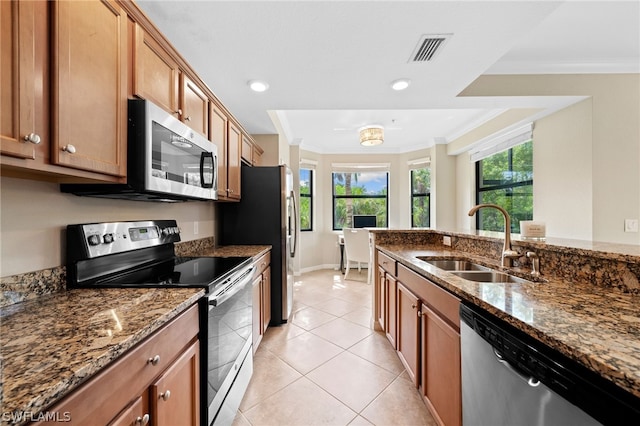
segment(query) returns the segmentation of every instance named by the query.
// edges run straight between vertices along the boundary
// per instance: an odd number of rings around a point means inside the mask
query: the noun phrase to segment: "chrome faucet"
[[[480,209],[485,207],[494,208],[500,211],[504,217],[505,228],[504,233],[504,242],[501,260],[502,267],[508,268],[513,266],[513,259],[520,257],[519,253],[511,248],[511,237],[510,232],[511,221],[508,212],[500,206],[495,204],[480,204],[471,208],[467,215],[472,216]]]

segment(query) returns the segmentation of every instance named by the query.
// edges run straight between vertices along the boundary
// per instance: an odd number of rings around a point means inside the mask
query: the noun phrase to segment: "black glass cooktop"
[[[125,287],[199,287],[208,288],[212,285],[222,281],[233,273],[236,268],[250,264],[250,257],[177,257],[166,261],[157,263],[123,274],[106,278],[95,284],[100,286]]]

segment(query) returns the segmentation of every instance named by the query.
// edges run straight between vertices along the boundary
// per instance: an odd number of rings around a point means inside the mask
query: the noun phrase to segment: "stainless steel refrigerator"
[[[286,322],[291,314],[293,294],[293,261],[296,251],[296,241],[298,217],[296,200],[293,188],[293,174],[287,166],[257,167],[250,167],[243,165],[241,172],[241,202],[235,203],[219,204],[220,236],[220,245],[242,245],[246,244],[271,245],[271,310],[272,316],[270,325],[279,325]]]

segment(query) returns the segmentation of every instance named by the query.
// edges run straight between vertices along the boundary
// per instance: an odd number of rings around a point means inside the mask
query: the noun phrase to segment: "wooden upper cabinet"
[[[215,103],[211,102],[210,105],[210,129],[209,138],[217,146],[218,172],[218,198],[223,199],[227,197],[227,190],[228,186],[227,181],[227,175],[228,171],[227,162],[227,141],[228,119],[224,112]]]
[[[227,165],[228,169],[227,184],[228,198],[237,200],[241,199],[241,156],[242,134],[238,127],[232,122],[228,120],[228,146]]]
[[[249,138],[245,135],[243,133],[242,137],[242,141],[241,158],[247,163],[251,165],[253,164],[253,145]]]
[[[45,65],[48,57],[47,26],[47,4],[43,1],[11,1],[0,1],[0,41],[1,45],[0,70],[1,85],[0,90],[0,145],[2,154],[27,159],[36,159],[37,144],[48,138],[46,114],[44,98],[45,88]]]
[[[190,79],[183,73],[181,73],[181,80],[180,103],[182,112],[181,116],[181,120],[195,130],[208,137],[209,133],[209,100],[201,88],[200,88]]]
[[[136,24],[134,34],[135,38],[134,45],[133,74],[133,89],[134,95],[151,101],[168,112],[178,117],[179,101],[178,96],[180,71],[178,65],[160,44],[155,41],[141,26]]]
[[[60,1],[51,3],[53,10],[53,94],[52,110],[53,116],[52,163],[117,176],[124,176],[126,171],[127,113],[127,72],[128,68],[127,33],[127,15],[115,1],[102,1],[80,2]]]

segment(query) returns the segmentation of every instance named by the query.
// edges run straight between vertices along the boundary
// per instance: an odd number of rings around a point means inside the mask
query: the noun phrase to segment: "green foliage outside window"
[[[421,168],[419,169],[411,170],[411,215],[411,227],[430,227],[430,168]]]
[[[511,219],[511,230],[514,234],[520,232],[519,220],[531,220],[533,216],[533,145],[530,141],[503,152],[498,153],[479,161],[476,166],[477,176],[477,204],[486,203],[496,204],[506,209]],[[504,232],[504,220],[501,213],[494,209],[482,209],[477,212],[478,218],[478,229]]]
[[[387,227],[387,208],[388,172],[336,173],[335,171],[332,175],[333,197],[333,230],[340,230],[345,227],[352,227],[352,215],[376,215],[376,227]]]
[[[312,170],[308,169],[300,169],[300,208],[299,206],[300,214],[300,231],[312,231],[312,206],[313,196],[312,198],[313,177]]]

